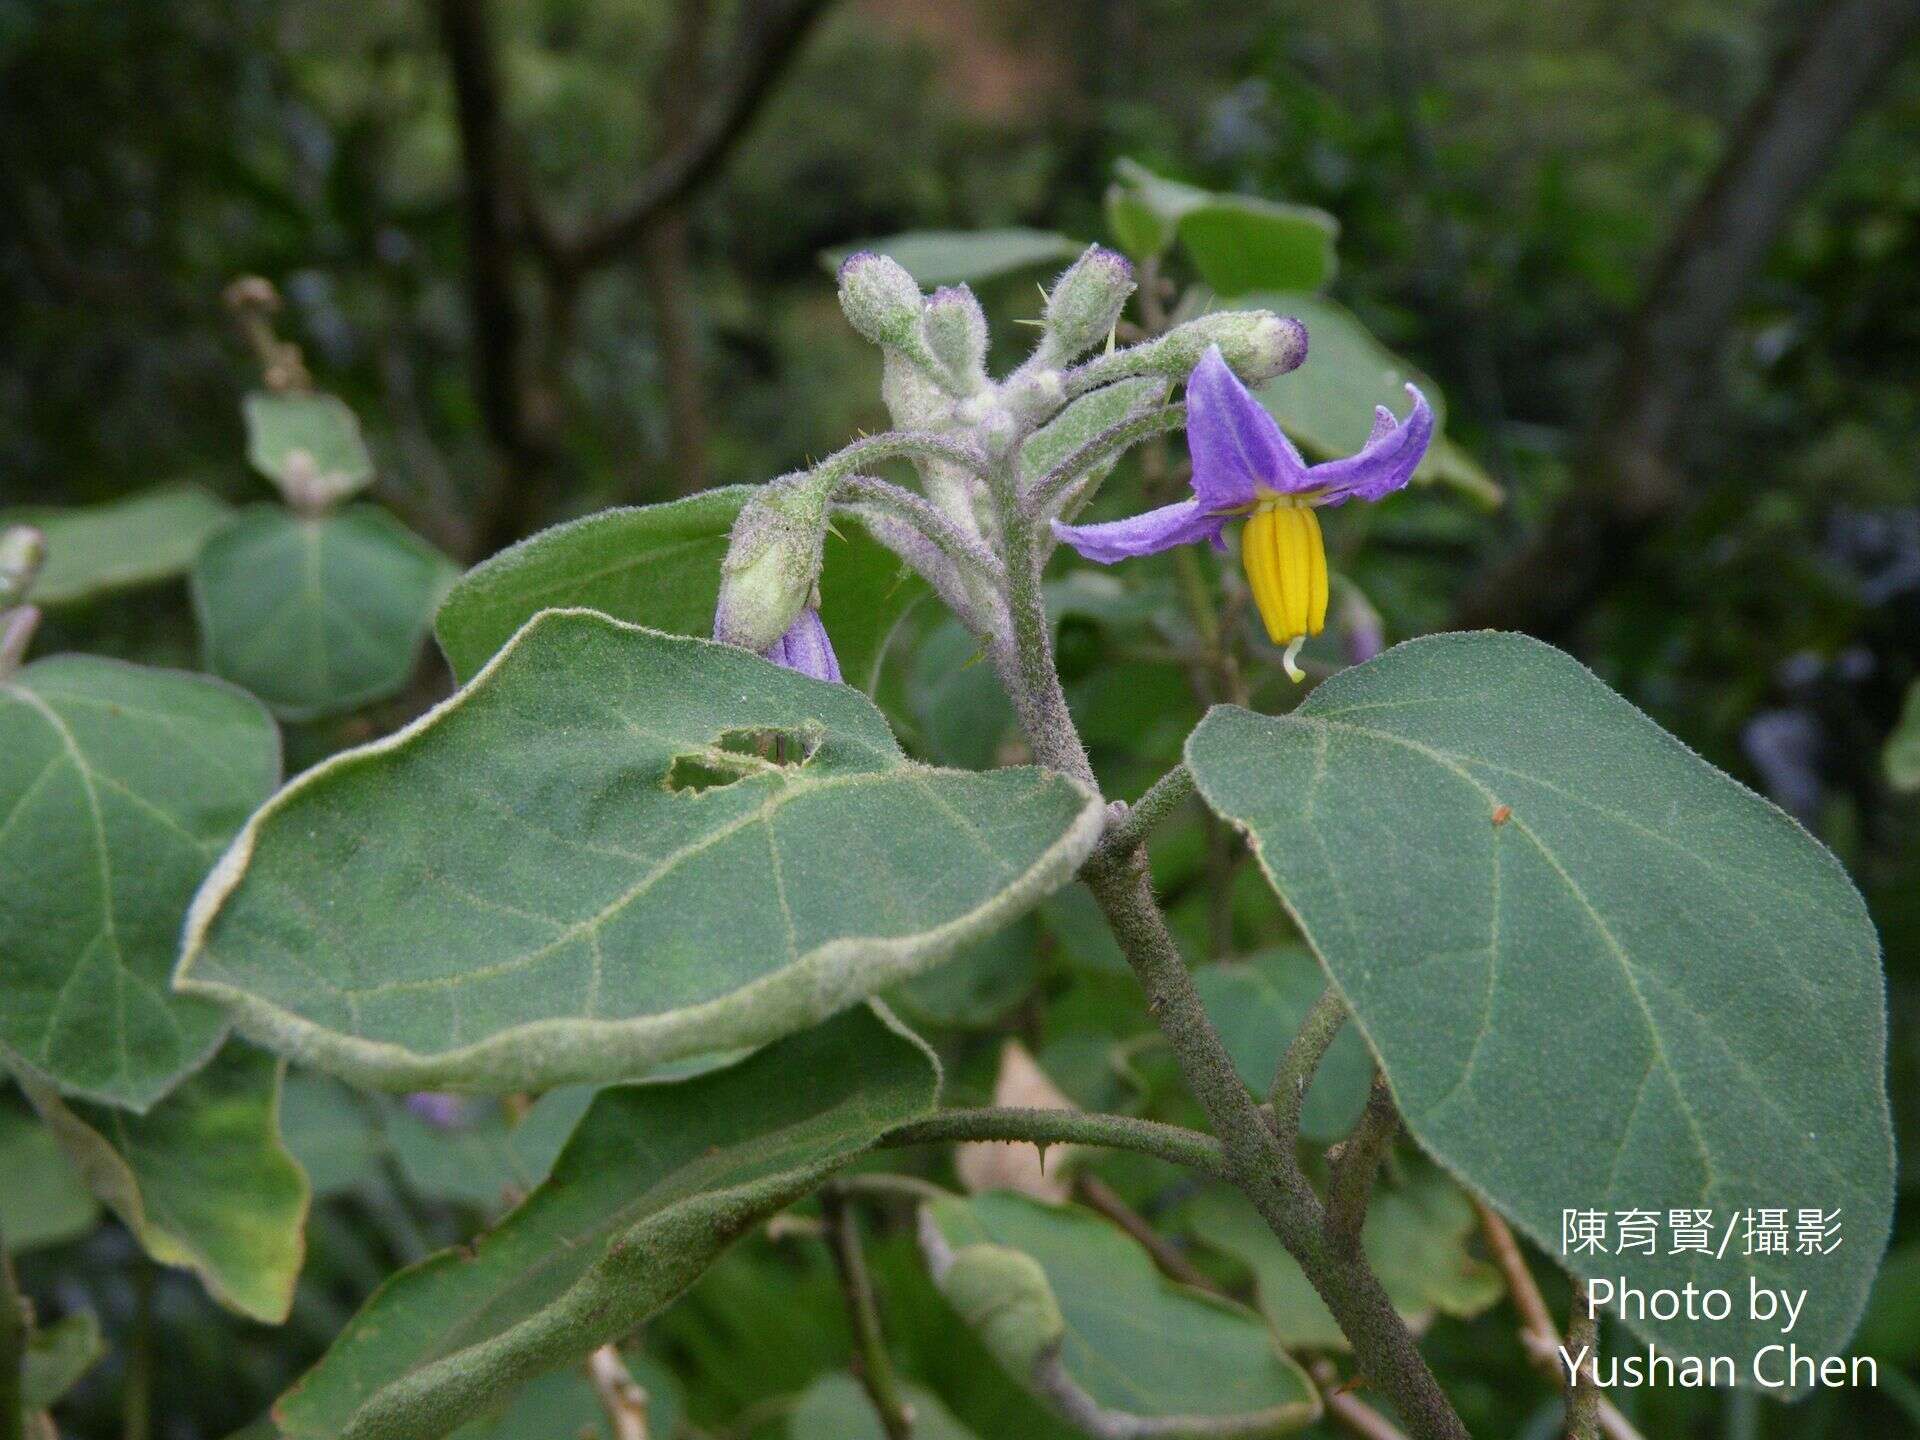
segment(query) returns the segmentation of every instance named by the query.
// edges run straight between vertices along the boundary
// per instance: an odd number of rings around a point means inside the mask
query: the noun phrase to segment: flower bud
[[[986,385],[987,324],[981,306],[967,285],[938,288],[927,302],[922,321],[927,347],[945,372],[944,377],[957,395],[971,395]]]
[[[1230,369],[1246,384],[1257,385],[1297,368],[1307,358],[1308,330],[1299,320],[1262,310],[1222,312],[1206,315],[1177,327],[1156,343],[1156,360],[1165,359],[1164,373],[1182,378],[1195,367],[1211,346],[1218,345]]]
[[[0,608],[16,604],[25,599],[39,573],[45,558],[46,544],[43,532],[31,526],[16,526],[0,531]]]
[[[811,597],[820,571],[827,519],[826,489],[809,474],[774,480],[744,506],[732,527],[728,551],[721,564],[721,582],[714,623],[714,639],[762,653],[779,643]]]
[[[842,683],[842,673],[837,658],[819,614],[817,591],[776,644],[762,652],[765,658],[781,666],[823,681]]]
[[[1061,361],[1071,359],[1104,343],[1113,331],[1124,306],[1135,287],[1131,263],[1116,252],[1094,244],[1063,273],[1048,296],[1043,319],[1048,338]]]
[[[846,317],[856,331],[873,343],[923,356],[926,344],[921,332],[923,300],[919,286],[905,268],[891,258],[863,250],[845,259],[838,272],[839,298]]]

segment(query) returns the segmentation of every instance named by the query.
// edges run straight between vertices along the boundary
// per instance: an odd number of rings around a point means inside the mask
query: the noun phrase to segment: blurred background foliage
[[[1202,186],[1321,206],[1341,222],[1335,297],[1446,390],[1450,434],[1505,490],[1492,512],[1441,488],[1418,491],[1334,542],[1392,639],[1491,616],[1563,643],[1694,747],[1789,808],[1835,848],[1867,894],[1886,943],[1893,1017],[1892,1093],[1904,1152],[1920,1148],[1920,808],[1882,763],[1920,660],[1920,66],[1909,52],[1839,140],[1742,293],[1671,429],[1665,460],[1684,480],[1654,522],[1594,531],[1577,606],[1533,605],[1535,576],[1506,568],[1605,467],[1605,413],[1661,257],[1817,6],[1801,0],[1381,0],[1224,6],[1187,0],[846,0],[836,5],[617,0],[0,0],[0,504],[79,506],[185,481],[239,503],[265,494],[246,468],[239,398],[257,378],[220,295],[236,274],[270,276],[286,298],[281,331],[363,419],[382,502],[465,564],[560,518],[778,474],[882,424],[876,356],[841,321],[820,255],[871,235],[1017,225],[1106,239],[1102,194],[1123,157]],[[393,1265],[470,1233],[519,1182],[468,1158],[452,1166],[385,1112],[341,1125],[333,1097],[332,1161],[292,1322],[277,1332],[221,1316],[187,1276],[153,1270],[114,1226],[23,1256],[23,1284],[53,1310],[95,1308],[111,1351],[61,1412],[72,1434],[214,1438],[249,1423]],[[1001,1036],[1019,1034],[1077,1101],[1191,1120],[1133,993],[1068,891],[1022,937],[1013,975],[989,959],[906,1008],[945,1037],[957,1100],[989,1094]],[[848,1354],[824,1250],[797,1239],[741,1246],[648,1334],[675,1411],[708,1436],[780,1435],[794,1396]],[[1102,768],[1127,795],[1164,767],[1201,707],[1170,627],[1135,623],[1176,592],[1172,567],[1140,566],[1130,608],[1084,577],[1059,587],[1063,664]],[[1059,1428],[969,1347],[893,1224],[873,1253],[903,1366],[980,1435],[1053,1435]],[[1004,714],[964,635],[927,617],[881,695],[920,752],[973,765],[1007,757]],[[1554,1407],[1499,1313],[1435,1325],[1429,1347],[1477,1434],[1549,1435]],[[1257,876],[1210,886],[1221,837],[1195,822],[1155,854],[1177,923],[1196,958],[1269,946],[1285,925]],[[1624,1396],[1648,1435],[1879,1435],[1916,1422],[1895,1397],[1842,1391],[1758,1420],[1714,1396]],[[168,584],[58,610],[40,645],[197,664],[186,587]],[[762,103],[708,173],[623,233],[618,218],[743,76],[734,46],[784,18],[789,26]],[[1920,1265],[1894,1265],[1869,1341],[1913,1374]],[[446,685],[436,670],[388,711],[290,733],[296,763],[380,730]],[[1158,1220],[1186,1198],[1147,1161],[1102,1160],[1098,1173]],[[1044,269],[982,287],[1004,345]],[[1261,701],[1283,701],[1271,667],[1248,677]],[[1131,464],[1117,487],[1163,483]]]

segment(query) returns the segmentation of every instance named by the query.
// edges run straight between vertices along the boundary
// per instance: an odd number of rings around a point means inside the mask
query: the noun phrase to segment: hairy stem
[[[912,1416],[901,1391],[881,1329],[875,1293],[864,1260],[855,1210],[836,1186],[823,1187],[820,1198],[826,1224],[825,1238],[838,1275],[856,1347],[856,1370],[888,1440],[912,1440]]]
[[[1593,1362],[1597,1361],[1598,1343],[1598,1327],[1590,1307],[1585,1286],[1577,1278],[1572,1285],[1572,1298],[1567,1335],[1567,1349],[1574,1357],[1580,1357],[1583,1350],[1588,1352],[1567,1386],[1567,1440],[1598,1440],[1599,1405],[1601,1397]]]
[[[933,1143],[972,1141],[997,1141],[1037,1145],[1078,1144],[1147,1154],[1222,1179],[1228,1174],[1224,1149],[1216,1138],[1183,1127],[1126,1116],[1051,1109],[988,1107],[947,1110],[891,1131],[878,1142],[884,1148]]]
[[[1109,428],[1080,446],[1033,483],[1027,492],[1026,503],[1031,515],[1046,518],[1066,493],[1090,469],[1111,457],[1118,455],[1144,439],[1183,427],[1186,422],[1185,403],[1167,405]]]
[[[981,544],[964,533],[940,508],[918,494],[874,477],[854,474],[838,484],[834,493],[837,502],[877,510],[915,529],[951,561],[998,586],[1005,578],[999,560]]]
[[[1107,831],[1102,841],[1102,850],[1116,856],[1126,854],[1142,844],[1150,833],[1188,801],[1194,793],[1195,783],[1189,768],[1183,763],[1176,766],[1152,785]]]
[[[1326,1231],[1330,1243],[1337,1251],[1354,1256],[1360,1252],[1364,1220],[1379,1166],[1400,1125],[1385,1078],[1376,1074],[1368,1103],[1352,1134],[1344,1143],[1334,1164],[1328,1189]]]
[[[1330,983],[1309,1011],[1280,1062],[1268,1096],[1275,1112],[1275,1129],[1282,1143],[1291,1145],[1297,1138],[1304,1100],[1319,1067],[1347,1018],[1347,1008],[1336,990]]]

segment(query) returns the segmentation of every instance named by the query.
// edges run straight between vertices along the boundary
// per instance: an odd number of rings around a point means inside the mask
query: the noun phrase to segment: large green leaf
[[[182,484],[161,487],[106,504],[81,508],[22,507],[0,510],[0,530],[13,525],[31,525],[43,531],[47,541],[46,561],[35,583],[31,598],[43,606],[72,602],[184,574],[208,536],[228,522],[233,512],[229,504],[196,485]]]
[[[1436,382],[1384,347],[1347,308],[1318,294],[1294,290],[1252,292],[1235,303],[1270,309],[1298,319],[1308,328],[1308,360],[1298,369],[1269,382],[1258,393],[1263,403],[1312,461],[1343,457],[1359,451],[1368,439],[1377,406],[1385,406],[1402,419],[1410,406],[1404,387],[1408,382],[1418,386],[1444,426],[1445,398]],[[1416,480],[1444,481],[1487,503],[1498,502],[1501,490],[1467,455],[1440,433],[1415,475]]]
[[[1242,1078],[1264,1100],[1271,1086],[1280,1060],[1327,981],[1308,953],[1295,946],[1252,955],[1245,960],[1205,966],[1195,972],[1194,983]],[[1320,1065],[1301,1112],[1301,1132],[1306,1138],[1327,1144],[1349,1133],[1365,1106],[1373,1077],[1373,1060],[1355,1029],[1344,1027]]]
[[[281,717],[297,721],[341,713],[399,691],[411,673],[436,606],[455,576],[451,562],[377,506],[358,505],[323,515],[302,515],[280,505],[252,505],[204,546],[191,573],[191,587],[208,668],[258,695]]]
[[[404,731],[309,770],[257,813],[198,897],[176,984],[233,1005],[238,1025],[261,1042],[375,1087],[514,1090],[633,1076],[677,1057],[764,1043],[912,975],[1015,918],[1069,878],[1101,830],[1101,803],[1068,779],[1027,768],[979,774],[928,769],[905,760],[873,705],[851,687],[814,681],[724,644],[657,633],[578,609],[537,615],[465,690]],[[754,744],[778,733],[785,753]]]
[[[1714,1254],[1580,1253],[1567,1261],[1585,1276],[1625,1277],[1638,1287],[1722,1286],[1741,1298],[1729,1322],[1632,1320],[1647,1337],[1679,1353],[1750,1356],[1779,1326],[1743,1318],[1748,1282],[1809,1292],[1794,1338],[1804,1352],[1838,1352],[1858,1318],[1887,1235],[1892,1198],[1892,1145],[1883,1078],[1886,1025],[1877,941],[1862,901],[1833,857],[1781,812],[1700,760],[1566,655],[1526,637],[1485,633],[1418,639],[1332,678],[1283,718],[1216,708],[1190,738],[1187,757],[1206,802],[1247,831],[1262,866],[1339,988],[1385,1071],[1408,1127],[1430,1152],[1556,1253],[1565,1211],[1712,1210],[1715,1247],[1741,1211],[1838,1207],[1845,1243],[1828,1255],[1745,1254],[1744,1234]]]
[[[1370,1201],[1363,1231],[1363,1250],[1398,1312],[1415,1328],[1424,1328],[1438,1313],[1469,1319],[1497,1302],[1505,1290],[1498,1269],[1472,1254],[1467,1243],[1477,1230],[1477,1218],[1468,1197],[1445,1175],[1423,1164],[1402,1184],[1380,1183]],[[1348,1350],[1349,1342],[1299,1267],[1246,1198],[1238,1192],[1217,1186],[1197,1197],[1188,1211],[1188,1228],[1208,1244],[1243,1261],[1254,1273],[1259,1303],[1283,1344],[1289,1347]]]
[[[821,1376],[799,1399],[787,1421],[787,1440],[888,1440],[867,1391],[849,1374],[835,1373]],[[974,1440],[973,1434],[954,1417],[937,1395],[911,1382],[902,1382],[900,1391],[911,1415],[913,1440]]]
[[[445,1251],[383,1285],[318,1364],[277,1404],[276,1418],[291,1440],[428,1440],[478,1413],[509,1389],[628,1333],[681,1292],[731,1242],[773,1212],[793,1202],[890,1129],[931,1112],[936,1100],[939,1066],[922,1044],[873,1009],[861,1007],[779,1042],[734,1067],[677,1084],[640,1084],[604,1089],[560,1157],[551,1178],[471,1250]]]
[[[1235,297],[1257,290],[1317,291],[1331,282],[1336,269],[1337,221],[1326,212],[1313,207],[1238,195],[1217,195],[1187,210],[1178,220],[1177,233],[1203,282],[1224,297]]]
[[[885,255],[901,264],[923,288],[965,283],[976,285],[1010,272],[1063,263],[1078,257],[1086,245],[1057,233],[1019,228],[969,231],[910,231],[821,252],[822,263],[835,271],[850,254],[867,251]]]
[[[704,636],[711,634],[720,567],[731,525],[755,487],[734,485],[665,504],[607,510],[539,533],[470,570],[448,594],[434,623],[437,636],[458,680],[470,679],[526,621],[545,608],[585,607],[669,633]],[[928,589],[855,521],[827,537],[821,586],[822,616],[849,682],[871,693],[894,624]]]
[[[356,416],[342,400],[329,394],[255,392],[243,404],[250,462],[280,488],[285,495],[312,508],[324,508],[370,485],[375,471]]]
[[[1211,1438],[1267,1436],[1298,1428],[1319,1415],[1319,1397],[1304,1373],[1283,1353],[1266,1321],[1246,1308],[1162,1278],[1140,1246],[1102,1218],[1076,1207],[1053,1207],[1011,1192],[935,1201],[921,1209],[921,1242],[937,1284],[1006,1370],[1089,1434]]]
[[[92,1229],[100,1209],[47,1126],[9,1100],[0,1102],[0,1235],[9,1251],[17,1253],[74,1239]]]
[[[304,1225],[310,1193],[305,1175],[280,1140],[278,1124],[279,1068],[272,1058],[242,1045],[231,1045],[151,1111],[138,1116],[109,1107],[66,1103],[50,1088],[23,1075],[22,1086],[96,1194],[122,1221],[154,1260],[194,1271],[217,1301],[251,1318],[275,1323],[287,1317],[304,1252]]]
[[[210,1056],[226,1026],[220,1008],[166,989],[183,917],[195,889],[250,811],[272,791],[279,774],[278,737],[271,719],[254,700],[215,680],[93,657],[57,656],[28,665],[0,688],[0,1046],[69,1093],[141,1109],[151,1104],[183,1073]]]

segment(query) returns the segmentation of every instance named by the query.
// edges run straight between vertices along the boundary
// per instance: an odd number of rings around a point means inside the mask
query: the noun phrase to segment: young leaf
[[[259,696],[283,719],[304,720],[342,713],[399,691],[411,673],[435,608],[455,577],[453,564],[383,510],[366,504],[315,517],[265,503],[251,507],[205,545],[191,573],[191,588],[208,668]]]
[[[911,231],[822,252],[821,259],[828,269],[836,271],[849,255],[869,251],[887,256],[905,268],[923,288],[965,283],[976,285],[1014,271],[1061,264],[1080,255],[1086,244],[1052,232],[1015,228],[974,231]]]
[[[864,1005],[775,1044],[733,1067],[680,1083],[618,1086],[601,1091],[545,1183],[471,1250],[444,1252],[396,1276],[378,1291],[320,1361],[276,1406],[276,1418],[288,1440],[430,1440],[479,1412],[511,1388],[628,1333],[681,1292],[735,1239],[812,1188],[887,1131],[933,1111],[939,1067],[922,1043]]]
[[[1098,1436],[1255,1437],[1301,1427],[1320,1414],[1320,1398],[1304,1372],[1282,1352],[1265,1320],[1239,1305],[1162,1278],[1144,1251],[1121,1231],[1087,1210],[1046,1205],[1011,1192],[935,1201],[921,1209],[920,1239],[936,1284],[1008,1372],[1089,1435]]]
[[[755,487],[736,486],[704,492],[666,504],[608,510],[549,529],[505,550],[468,572],[450,591],[435,620],[436,635],[457,679],[465,683],[534,615],[547,608],[588,608],[672,634],[711,635],[721,567],[731,526]],[[872,693],[884,649],[900,616],[929,591],[923,582],[851,520],[826,537],[821,614],[848,682]]]
[[[908,763],[872,704],[850,687],[815,681],[723,644],[651,632],[587,610],[541,613],[457,696],[403,731],[309,770],[255,816],[202,891],[189,924],[178,988],[232,1004],[240,1028],[263,1043],[373,1087],[514,1090],[631,1077],[684,1055],[763,1044],[913,975],[1018,916],[1070,877],[1102,829],[1101,803],[1067,778],[1021,767],[974,775]]]
[[[1245,960],[1204,966],[1194,973],[1194,983],[1242,1078],[1261,1100],[1266,1098],[1280,1060],[1327,981],[1312,957],[1296,945],[1252,955]],[[1329,1144],[1349,1133],[1365,1106],[1372,1083],[1373,1059],[1356,1029],[1346,1025],[1322,1061],[1301,1113],[1301,1134],[1310,1140]]]
[[[1481,633],[1417,639],[1334,677],[1283,718],[1218,707],[1189,738],[1187,758],[1206,802],[1247,831],[1260,863],[1345,998],[1387,1076],[1407,1126],[1428,1151],[1556,1254],[1566,1211],[1710,1210],[1716,1250],[1745,1211],[1768,1208],[1837,1210],[1845,1242],[1829,1254],[1746,1254],[1746,1235],[1732,1235],[1723,1253],[1577,1253],[1566,1261],[1585,1276],[1624,1277],[1636,1287],[1723,1286],[1743,1297],[1727,1322],[1628,1320],[1649,1339],[1680,1354],[1752,1354],[1779,1326],[1745,1318],[1748,1283],[1808,1291],[1794,1337],[1804,1351],[1838,1352],[1858,1318],[1887,1235],[1892,1201],[1892,1144],[1883,1076],[1886,1026],[1878,942],[1862,901],[1833,857],[1781,812],[1700,760],[1565,654],[1522,636]]]
[[[1468,1319],[1494,1305],[1505,1291],[1498,1269],[1473,1254],[1467,1245],[1478,1225],[1468,1197],[1445,1175],[1423,1163],[1403,1186],[1382,1182],[1371,1199],[1363,1231],[1364,1252],[1399,1314],[1416,1329],[1424,1329],[1438,1313]],[[1200,1240],[1243,1261],[1254,1273],[1259,1304],[1285,1347],[1345,1351],[1350,1344],[1301,1270],[1240,1192],[1217,1186],[1197,1197],[1188,1211],[1187,1226]]]
[[[63,1101],[53,1090],[29,1076],[19,1077],[27,1094],[98,1197],[111,1208],[155,1261],[194,1270],[217,1301],[251,1318],[276,1324],[287,1317],[303,1253],[309,1190],[305,1176],[280,1140],[278,1122],[279,1068],[270,1056],[233,1044],[146,1115]]]
[[[247,397],[243,406],[248,438],[248,460],[279,487],[285,497],[305,509],[320,510],[356,493],[372,482],[374,471],[356,416],[341,399],[328,394],[255,392]]]
[[[1260,290],[1319,291],[1330,283],[1335,273],[1338,223],[1331,215],[1314,207],[1272,201],[1253,196],[1220,194],[1186,210],[1178,222],[1178,236],[1204,283],[1225,298]]]
[[[32,590],[32,600],[43,607],[80,601],[181,575],[189,568],[204,541],[232,518],[232,506],[196,485],[167,485],[106,504],[81,508],[24,507],[0,511],[0,530],[13,525],[32,525],[46,536],[48,556]]]
[[[88,656],[57,656],[31,664],[0,685],[0,951],[7,966],[0,998],[0,1047],[68,1093],[143,1110],[213,1051],[226,1027],[218,1006],[168,992],[166,983],[188,901],[225,844],[279,780],[278,732],[257,701],[215,680]]]

